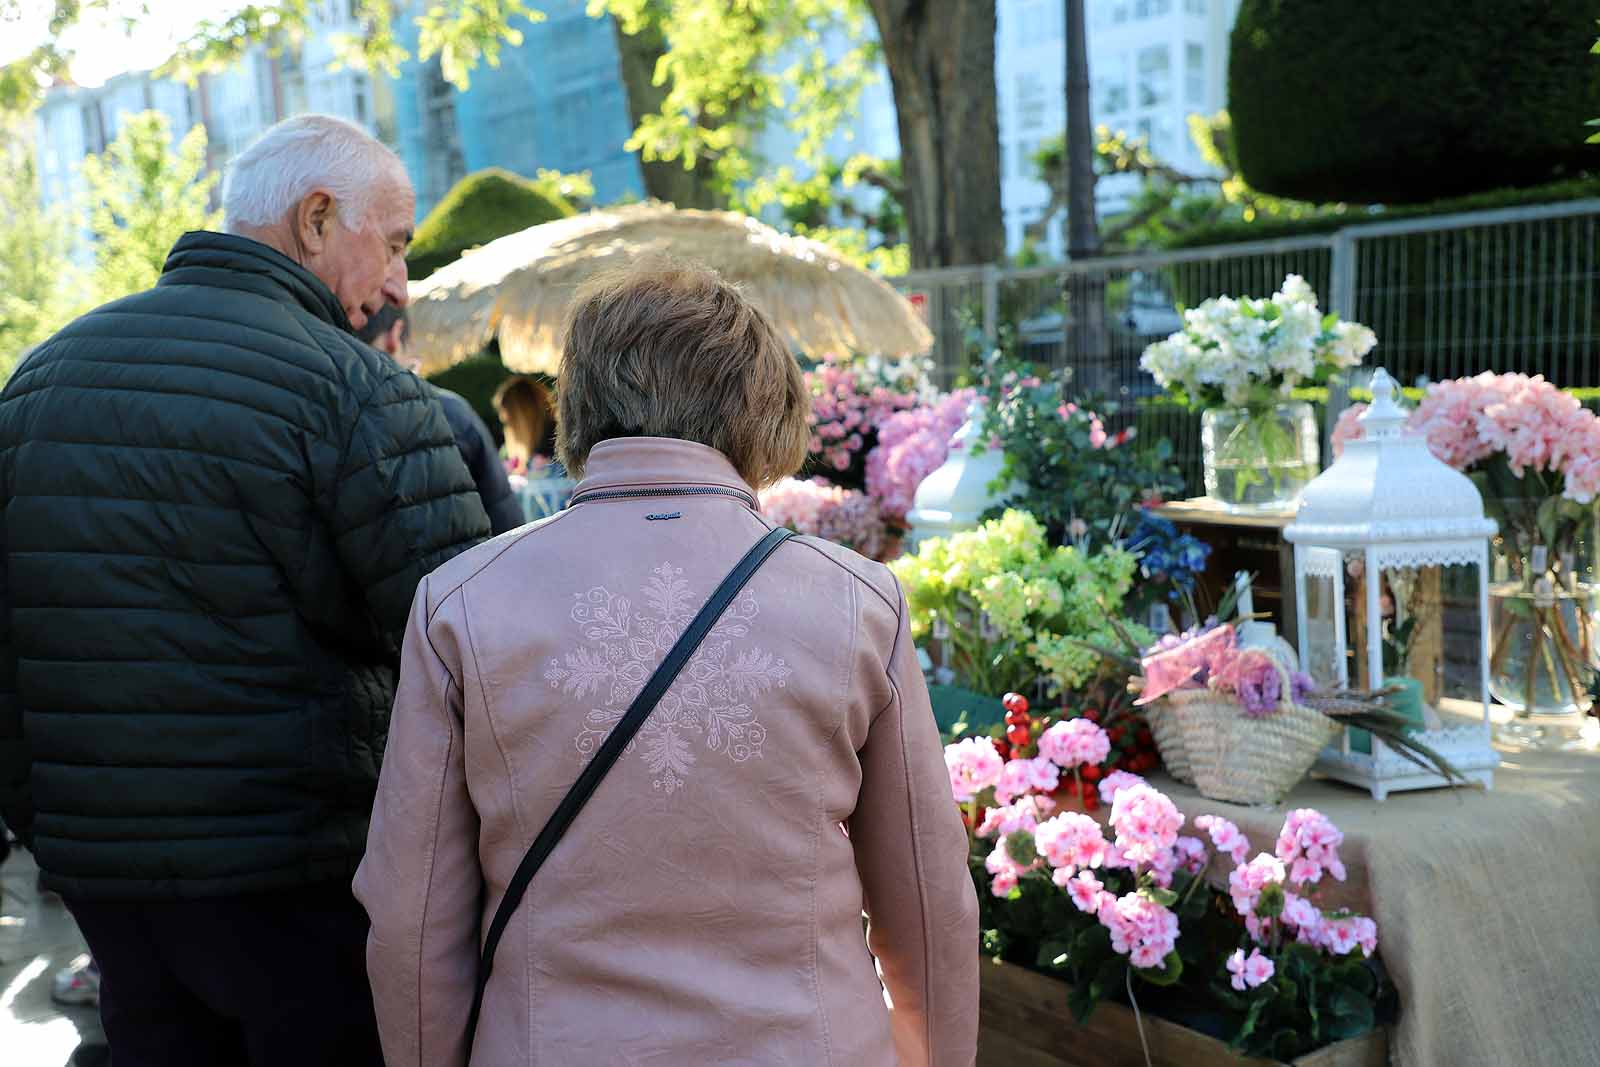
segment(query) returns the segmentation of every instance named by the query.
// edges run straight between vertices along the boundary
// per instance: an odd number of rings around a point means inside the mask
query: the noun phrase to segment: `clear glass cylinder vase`
[[[1319,430],[1312,405],[1302,402],[1290,402],[1263,409],[1241,408],[1214,408],[1203,411],[1201,428],[1206,495],[1232,512],[1271,511],[1292,507],[1302,489],[1319,472]]]
[[[1584,581],[1562,586],[1543,578],[1530,589],[1523,581],[1496,582],[1490,589],[1490,689],[1496,700],[1516,709],[1522,715],[1574,715],[1590,706],[1589,687],[1596,656],[1595,612],[1597,605],[1596,587]]]

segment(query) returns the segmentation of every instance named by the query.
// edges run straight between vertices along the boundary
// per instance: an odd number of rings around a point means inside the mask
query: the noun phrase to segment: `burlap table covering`
[[[1391,1049],[1397,1067],[1492,1067],[1600,1064],[1600,757],[1588,753],[1505,752],[1491,793],[1474,788],[1397,793],[1381,804],[1353,786],[1308,778],[1275,808],[1250,808],[1208,800],[1159,773],[1153,781],[1191,818],[1210,812],[1232,819],[1249,836],[1253,853],[1272,850],[1285,812],[1302,806],[1320,809],[1344,832],[1348,881],[1326,897],[1374,916],[1379,926],[1380,953],[1401,995],[1401,1014]]]

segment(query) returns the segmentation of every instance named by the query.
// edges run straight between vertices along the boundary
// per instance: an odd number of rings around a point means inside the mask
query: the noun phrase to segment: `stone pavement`
[[[37,869],[30,854],[16,847],[0,867],[0,1063],[7,1067],[63,1067],[94,1062],[86,1055],[74,1057],[80,1046],[104,1044],[97,1009],[90,1007],[59,1007],[50,1000],[51,981],[55,972],[86,950],[73,920],[58,896],[37,890]]]

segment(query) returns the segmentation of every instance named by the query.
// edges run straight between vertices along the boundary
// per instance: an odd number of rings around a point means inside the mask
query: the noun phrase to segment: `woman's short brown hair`
[[[558,382],[558,456],[571,474],[580,478],[591,449],[602,440],[624,436],[661,436],[693,441],[721,450],[747,482],[759,489],[796,472],[806,459],[810,400],[798,363],[768,319],[714,271],[691,263],[657,260],[590,281],[579,289],[570,311]]]

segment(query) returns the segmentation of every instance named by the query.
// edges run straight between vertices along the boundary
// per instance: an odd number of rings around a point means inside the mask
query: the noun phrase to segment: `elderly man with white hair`
[[[35,853],[46,883],[66,899],[100,967],[103,1022],[116,1065],[381,1064],[363,958],[366,922],[348,887],[361,856],[394,693],[397,647],[419,579],[488,534],[489,525],[445,418],[416,378],[351,334],[387,301],[401,301],[415,198],[398,158],[362,131],[337,119],[306,115],[274,126],[232,163],[223,194],[226,233],[189,232],[174,246],[157,287],[89,312],[30,353],[0,393],[0,799],[5,820]]]

